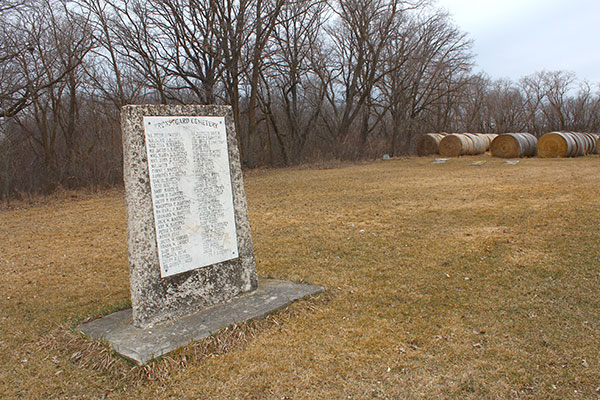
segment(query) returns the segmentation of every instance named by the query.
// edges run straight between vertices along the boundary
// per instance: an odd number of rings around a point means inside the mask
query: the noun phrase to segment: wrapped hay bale
[[[416,149],[417,155],[421,156],[425,156],[435,154],[439,154],[439,144],[443,137],[447,135],[444,133],[428,133],[418,136],[416,143]]]
[[[492,156],[504,158],[511,158],[530,157],[535,156],[537,148],[537,140],[535,136],[529,133],[507,133],[499,135],[493,139],[490,148]]]
[[[439,148],[440,155],[444,157],[457,157],[463,154],[467,154],[471,152],[473,147],[472,139],[463,134],[458,134],[454,133],[446,136],[440,141]]]
[[[498,135],[496,134],[480,134],[487,139],[488,143],[486,149],[486,151],[490,150],[491,144],[493,141]]]
[[[538,156],[544,158],[570,157],[574,155],[575,143],[570,134],[563,132],[550,132],[543,135],[538,141],[537,150],[538,148]]]
[[[470,138],[474,146],[470,150],[470,152],[465,152],[462,154],[469,155],[474,155],[481,154],[485,153],[488,144],[488,140],[480,134],[476,133],[465,133],[464,135]]]
[[[549,132],[542,136],[538,141],[537,149],[539,157],[548,158],[571,157],[578,157],[597,152],[598,147],[597,140],[594,142],[594,134],[581,133],[575,132]]]
[[[600,139],[600,135],[593,133],[583,133],[589,144],[589,148],[592,150],[587,153],[590,154],[598,154],[598,140]]]
[[[441,156],[448,157],[457,157],[461,155],[476,155],[485,153],[489,146],[489,139],[485,134],[471,133],[452,133],[454,134],[449,134],[442,139],[439,144],[439,151]]]

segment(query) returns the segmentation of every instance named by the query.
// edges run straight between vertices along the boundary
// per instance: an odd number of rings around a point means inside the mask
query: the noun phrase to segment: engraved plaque
[[[157,243],[162,278],[221,262],[237,258],[238,251],[226,130],[224,117],[208,117],[144,116],[143,120]]]
[[[234,121],[231,107],[223,105],[128,105],[121,108],[125,194],[127,212],[129,271],[133,324],[139,328],[147,328],[233,299],[256,290],[258,283]]]

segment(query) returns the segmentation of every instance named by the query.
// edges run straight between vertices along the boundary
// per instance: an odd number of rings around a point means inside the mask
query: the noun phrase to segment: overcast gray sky
[[[475,71],[483,70],[493,78],[510,78],[514,80],[541,70],[565,70],[575,72],[580,81],[587,80],[593,84],[600,84],[600,0],[438,0],[438,5],[449,11],[455,23],[473,39],[477,65]]]

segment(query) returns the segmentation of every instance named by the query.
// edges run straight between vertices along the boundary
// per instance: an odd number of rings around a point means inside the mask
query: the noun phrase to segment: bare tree
[[[250,22],[248,26],[248,31],[249,35],[246,50],[246,57],[245,64],[247,65],[246,74],[247,109],[248,123],[248,130],[242,147],[247,149],[249,146],[249,140],[257,137],[258,133],[258,114],[260,81],[265,65],[265,51],[279,22],[281,22],[280,15],[282,9],[287,2],[286,0],[254,0],[251,4],[249,11]],[[246,163],[254,164],[254,161],[248,159],[248,154],[246,153],[243,158]]]
[[[353,157],[357,156],[366,143],[369,132],[369,122],[373,109],[373,91],[380,80],[389,72],[384,68],[389,65],[381,63],[388,43],[398,29],[399,15],[414,7],[397,0],[388,1],[382,0],[339,0],[333,8],[336,18],[332,25],[328,27],[328,34],[333,45],[331,65],[336,79],[327,92],[327,100],[332,111],[331,118],[324,118],[325,125],[334,138],[341,142],[345,141],[353,130],[354,121],[360,116],[358,129],[354,129],[359,138],[358,148],[353,151]]]
[[[298,162],[303,153],[311,134],[315,132],[317,121],[321,113],[326,87],[312,69],[322,57],[320,53],[322,28],[324,21],[326,4],[321,0],[303,0],[286,5],[282,10],[273,37],[273,41],[262,77],[261,106],[278,145],[281,156],[285,165]]]
[[[33,53],[33,43],[36,38],[36,32],[27,32],[21,21],[24,9],[24,2],[11,1],[0,5],[0,13],[3,23],[0,27],[0,117],[11,117],[26,107],[34,88],[27,85],[19,61],[24,55]]]
[[[470,53],[471,43],[462,32],[450,24],[447,14],[423,12],[406,18],[398,35],[390,43],[386,63],[392,63],[388,73],[384,75],[380,87],[393,122],[390,147],[392,155],[398,150],[398,146],[406,150],[414,134],[425,127],[426,113],[438,119],[448,119],[454,102],[451,97],[462,95],[462,89],[467,83],[465,77],[470,70],[472,57]]]
[[[380,114],[389,114],[390,122],[389,135],[390,139],[389,152],[392,157],[396,152],[405,120],[407,101],[406,96],[410,86],[410,75],[409,71],[411,54],[416,50],[418,43],[417,27],[410,15],[400,15],[399,20],[399,26],[396,32],[390,39],[384,49],[383,63],[387,72],[377,84],[380,102],[383,106]]]
[[[46,184],[50,188],[62,179],[63,172],[68,175],[77,151],[77,136],[80,131],[76,125],[79,111],[79,88],[83,85],[82,66],[83,59],[94,45],[90,32],[85,22],[70,14],[66,7],[60,8],[50,1],[43,1],[21,18],[21,25],[31,39],[29,51],[16,56],[25,86],[31,89],[26,108],[14,117],[30,144],[33,151],[41,162],[47,175]],[[57,157],[57,140],[61,137],[66,153],[62,166]]]
[[[3,1],[0,5],[0,13],[6,13],[10,11],[14,10],[22,6],[26,3],[25,0],[3,0]]]
[[[486,101],[487,89],[491,83],[490,79],[486,76],[482,74],[467,76],[465,85],[453,112],[457,125],[457,131],[472,132],[486,132],[489,127],[489,122],[487,119],[487,108]]]
[[[527,117],[528,127],[528,131],[537,135],[541,135],[543,128],[543,118],[542,107],[546,99],[546,93],[544,87],[544,72],[539,72],[532,75],[524,77],[520,80],[519,85],[523,94],[524,101],[523,105],[525,113]]]
[[[222,34],[220,43],[223,53],[223,80],[225,95],[225,102],[231,105],[233,113],[237,137],[242,159],[244,159],[247,152],[246,140],[243,141],[241,117],[242,108],[241,101],[242,96],[241,87],[248,67],[243,61],[244,50],[250,35],[248,27],[250,17],[248,16],[254,0],[222,0],[214,3],[215,7],[215,11]]]
[[[600,129],[600,96],[594,94],[589,83],[584,81],[580,84],[577,94],[568,98],[566,106],[567,118],[569,122],[569,129],[573,131],[586,132],[598,132]]]
[[[132,80],[125,77],[123,72],[127,65],[125,58],[120,55],[125,48],[117,33],[118,28],[117,21],[122,14],[115,13],[115,9],[126,13],[129,3],[128,1],[114,3],[110,1],[98,0],[77,0],[81,16],[87,20],[97,46],[93,48],[91,52],[93,56],[86,64],[86,70],[89,78],[94,83],[95,89],[101,93],[103,97],[109,100],[118,108],[132,101],[137,95],[140,88],[139,83],[136,88],[131,85]],[[132,70],[126,71],[131,74]]]
[[[214,2],[207,0],[160,0],[155,2],[153,13],[161,18],[155,18],[154,23],[161,33],[161,40],[166,42],[166,51],[160,55],[166,62],[168,73],[178,78],[179,88],[185,88],[193,92],[199,104],[212,104],[216,103],[223,68],[220,26],[217,22]]]
[[[573,73],[562,71],[552,71],[544,74],[543,82],[547,104],[541,109],[549,125],[556,128],[553,129],[563,130],[567,129],[567,119],[566,102],[568,94],[572,88],[575,78]]]
[[[64,69],[57,70],[51,77],[42,70],[26,67],[31,63],[35,63],[40,49],[40,43],[44,38],[45,30],[52,28],[37,11],[42,8],[50,11],[56,4],[50,0],[43,0],[27,2],[12,0],[0,5],[0,14],[3,18],[4,22],[0,28],[0,117],[10,117],[14,116],[27,107],[33,97],[38,92],[46,89],[61,81],[71,70],[79,65],[69,65]],[[38,25],[32,24],[32,18],[41,18]],[[58,60],[49,60],[53,65],[58,64]],[[50,68],[49,64],[42,69]]]
[[[497,80],[491,84],[486,97],[487,108],[486,113],[489,119],[489,130],[497,133],[512,132],[521,132],[527,130],[526,116],[523,105],[524,101],[521,93],[518,88],[513,85],[512,81],[508,80]]]

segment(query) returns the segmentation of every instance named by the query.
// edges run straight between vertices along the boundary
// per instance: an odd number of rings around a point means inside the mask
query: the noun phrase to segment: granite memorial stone
[[[238,149],[231,111],[228,106],[127,106],[122,109],[122,123],[124,154],[124,176],[126,195],[130,281],[134,326],[148,327],[234,298],[257,289],[257,279]]]
[[[105,340],[116,352],[141,364],[167,353],[195,340],[206,337],[232,324],[263,316],[303,297],[321,292],[323,287],[269,279],[258,280],[252,246],[240,161],[231,109],[227,106],[165,105],[123,106],[121,115],[124,155],[124,176],[128,232],[128,250],[132,309],[120,311],[80,325],[81,332],[92,338]]]

